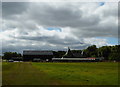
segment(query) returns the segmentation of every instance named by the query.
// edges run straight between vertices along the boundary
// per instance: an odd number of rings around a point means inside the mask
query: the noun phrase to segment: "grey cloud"
[[[116,37],[117,39],[118,35],[118,26],[109,22],[109,23],[101,25],[99,25],[88,27],[83,28],[79,29],[75,29],[71,31],[76,35],[80,37]]]
[[[49,44],[58,45],[68,46],[73,45],[80,44],[78,45],[83,44],[85,44],[81,42],[77,40],[76,40],[73,38],[67,37],[63,39],[62,39],[57,36],[50,36],[52,37],[48,36],[33,36],[35,37],[31,36],[22,36],[17,38],[22,39],[28,40],[41,42],[45,42]]]
[[[81,50],[86,48],[92,44],[84,44],[82,45],[74,46],[70,47],[73,49],[80,50],[81,48]]]
[[[46,3],[27,3],[23,5],[29,4],[29,7],[26,7],[27,11],[22,15],[21,16],[19,12],[20,17],[18,20],[17,18],[12,21],[14,21],[18,24],[14,25],[16,23],[12,23],[14,24],[10,27],[17,27],[20,29],[18,30],[26,31],[26,29],[31,30],[29,29],[33,30],[37,29],[36,25],[42,25],[44,27],[70,27],[72,31],[74,34],[79,36],[80,35],[76,33],[79,33],[84,36],[90,37],[99,36],[110,36],[107,34],[111,33],[111,36],[116,34],[114,28],[117,28],[112,23],[107,25],[99,25],[101,21],[105,20],[103,19],[101,19],[99,15],[91,14],[87,14],[89,15],[88,17],[84,17],[85,14],[83,14],[82,10],[80,10],[78,6],[84,4],[79,3],[79,5],[76,2],[77,6],[71,5],[70,6],[65,4],[65,5],[53,6],[52,4]],[[116,14],[116,11],[111,10],[107,10],[108,12]],[[7,13],[7,11],[5,8],[4,11],[5,9]],[[107,29],[107,32],[103,32],[106,31]],[[19,6],[18,4],[19,8],[21,5]],[[87,32],[91,31],[90,32],[90,33]],[[113,15],[116,16],[118,15]],[[55,4],[57,5],[57,3]],[[25,7],[24,5],[23,7]],[[3,6],[4,8],[4,5]]]
[[[11,42],[12,41],[9,42],[8,40],[5,44],[5,41],[4,44],[2,48],[2,52],[4,53],[5,52],[12,51],[12,52],[16,51],[20,53],[22,53],[24,49],[25,50],[57,50],[55,51],[59,50],[63,50],[66,51],[68,46],[72,49],[83,49],[90,45],[91,44],[81,44],[83,45],[76,43],[72,42],[73,44],[72,46],[69,41],[69,44],[66,44],[62,43],[62,44],[56,41],[57,42],[52,42],[52,43],[48,41],[49,42],[44,45],[38,45],[40,46],[36,45],[31,45],[33,44],[29,43],[35,41],[30,39],[31,41],[28,42],[25,46],[21,45],[20,46],[19,40],[20,40],[19,38],[16,42],[15,40]],[[57,46],[51,46],[51,44],[55,45]],[[17,43],[17,45],[11,45],[14,44]],[[37,41],[39,42],[38,39]],[[42,43],[42,40],[41,41]],[[74,45],[75,44],[77,45]],[[64,48],[65,47],[67,48]]]
[[[30,13],[29,17],[31,18],[39,24],[43,26],[51,26],[66,27],[72,27],[76,28],[75,27],[79,28],[87,25],[88,26],[94,25],[98,23],[99,23],[100,19],[99,16],[95,15],[92,15],[88,17],[83,17],[84,14],[82,13],[82,9],[81,11],[78,7],[69,7],[65,5],[60,5],[60,7],[55,7],[48,4],[37,4],[37,7],[36,4],[33,3],[30,9],[31,10],[28,10],[29,15]],[[80,3],[79,5],[81,5]]]
[[[16,52],[23,53],[23,50],[55,50],[53,51],[64,50],[64,51],[68,50],[60,46],[58,47],[54,47],[53,49],[53,47],[49,45],[43,46],[34,46],[28,45],[30,46],[18,46],[16,49],[16,46],[10,46],[2,47],[2,53],[7,52],[11,52],[9,51]]]
[[[13,16],[12,19],[13,17],[14,19],[14,15],[19,14],[19,15],[26,11],[27,10],[27,6],[30,4],[27,2],[2,2],[2,12],[3,16],[6,20],[7,17],[8,19],[12,17],[10,16]]]
[[[116,18],[117,15],[116,10],[111,9],[107,9],[104,11],[100,11],[104,13],[94,14],[94,11],[87,15],[83,12],[84,10],[78,8],[81,8],[81,5],[84,6],[84,3],[70,3],[66,4],[54,3],[56,5],[54,5],[51,3],[37,3],[15,2],[4,2],[2,6],[3,13],[3,17],[5,24],[5,29],[6,31],[10,29],[13,30],[13,29],[17,29],[17,31],[20,36],[18,37],[12,37],[15,35],[10,36],[10,38],[14,38],[20,40],[24,40],[38,43],[40,42],[44,42],[47,44],[43,46],[41,44],[38,46],[32,46],[31,43],[24,43],[28,46],[21,46],[20,42],[20,43],[14,40],[15,41],[5,41],[3,48],[3,51],[14,50],[21,51],[19,50],[28,49],[64,49],[64,47],[71,46],[71,48],[75,49],[80,48],[78,49],[82,49],[90,45],[92,43],[88,44],[85,44],[83,40],[80,38],[91,37],[117,37],[117,25],[112,21],[111,20],[104,24],[102,24],[100,23],[106,19],[104,18],[109,19],[110,16],[114,18]],[[38,29],[37,25],[44,27],[57,27],[65,29],[63,28],[69,27],[71,32],[70,31],[70,35],[72,34],[76,37],[80,39],[78,40],[77,40],[73,37],[72,39],[69,35],[63,39],[62,39],[58,36],[55,35],[50,37],[41,35],[39,30],[39,32],[38,31]],[[33,31],[40,33],[38,35],[33,37],[33,36],[28,34],[29,32],[33,32]],[[11,44],[17,44],[15,43],[19,43],[19,45],[10,45]],[[101,18],[100,14],[104,14]],[[49,46],[51,45],[57,45],[55,46]]]

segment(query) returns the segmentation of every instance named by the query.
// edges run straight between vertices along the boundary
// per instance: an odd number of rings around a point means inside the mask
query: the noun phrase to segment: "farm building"
[[[51,61],[53,57],[53,52],[51,51],[41,51],[33,50],[35,51],[31,50],[25,50],[27,51],[23,51],[23,61]]]
[[[63,54],[63,58],[83,58],[84,56],[83,57],[83,52],[81,53],[72,52],[68,46],[68,49],[66,53],[65,54],[64,56]]]
[[[96,58],[52,58],[52,61],[57,62],[92,62],[96,61]]]
[[[80,53],[76,53],[71,51],[69,47],[68,48],[68,49],[66,53],[65,52],[65,56],[64,54],[62,58],[52,58],[52,61],[57,62],[90,62],[101,61],[105,58],[99,58],[91,57],[87,57],[83,56],[83,51]]]

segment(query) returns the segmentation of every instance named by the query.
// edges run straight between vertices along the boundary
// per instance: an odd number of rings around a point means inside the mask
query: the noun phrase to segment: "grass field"
[[[118,85],[118,63],[108,62],[102,62],[94,63],[96,62],[91,63],[87,62],[88,63],[40,63],[24,62],[20,62],[12,63],[4,62],[3,65],[3,85]]]

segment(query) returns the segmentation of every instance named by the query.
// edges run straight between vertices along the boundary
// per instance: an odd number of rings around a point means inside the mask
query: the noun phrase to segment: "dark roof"
[[[76,57],[81,57],[83,56],[79,53],[73,53],[73,56]]]
[[[73,52],[71,51],[69,47],[68,46],[68,51],[66,53],[63,57],[66,58],[79,58],[83,57],[81,53]]]
[[[23,51],[23,55],[53,55],[53,51],[39,51],[33,50],[35,51],[31,50],[26,50],[28,51]]]

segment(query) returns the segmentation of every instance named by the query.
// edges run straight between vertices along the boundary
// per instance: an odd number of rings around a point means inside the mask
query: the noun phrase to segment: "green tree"
[[[90,46],[86,49],[84,51],[84,56],[91,57],[97,57],[98,53],[97,55],[97,49],[96,45],[91,45],[93,46]]]
[[[5,52],[3,58],[8,60],[11,59],[13,58],[11,57],[21,57],[21,54],[16,52]]]
[[[102,46],[104,47],[100,47],[98,50],[99,57],[104,57],[106,61],[107,60],[110,58],[108,58],[111,52],[111,47],[109,46]]]
[[[67,52],[63,51],[53,51],[53,53],[55,58],[59,58],[63,57],[63,55]]]
[[[120,45],[116,45],[111,47],[111,52],[109,56],[109,60],[113,60],[120,61],[120,52],[119,54],[120,50]]]
[[[5,52],[3,58],[8,60],[12,58],[12,52]]]

